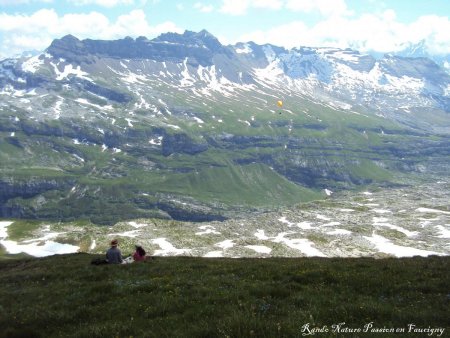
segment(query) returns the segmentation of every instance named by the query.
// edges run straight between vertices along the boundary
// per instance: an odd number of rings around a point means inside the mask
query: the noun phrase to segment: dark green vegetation
[[[447,172],[450,161],[450,144],[447,88],[450,79],[446,73],[424,59],[386,58],[379,81],[367,81],[367,74],[379,61],[347,50],[343,59],[306,48],[290,52],[274,47],[251,44],[252,54],[238,53],[236,47],[224,46],[205,30],[198,33],[166,34],[155,40],[80,41],[71,35],[54,41],[45,54],[34,58],[0,62],[0,217],[60,221],[86,220],[98,224],[109,224],[133,218],[160,218],[195,221],[221,220],[235,216],[236,212],[250,210],[265,211],[325,198],[324,188],[334,191],[357,188],[370,184],[388,186],[404,183],[400,177],[417,172]],[[403,79],[405,75],[426,82],[422,91],[408,91],[404,86],[386,79]],[[283,101],[283,107],[276,106],[278,99]],[[438,96],[428,88],[436,88]]]
[[[402,328],[408,331],[408,324],[414,324],[416,328],[445,328],[441,337],[448,336],[450,325],[449,297],[450,257],[438,257],[402,259],[321,259],[317,258],[297,259],[210,259],[179,257],[166,258],[158,257],[148,262],[117,266],[94,266],[89,264],[94,255],[77,254],[36,259],[12,259],[0,261],[0,336],[5,337],[220,337],[302,337],[301,327],[309,323],[311,329],[327,327],[330,332],[314,335],[320,337],[392,337],[393,333],[332,333],[332,325],[344,322],[346,328],[363,329],[364,325],[373,322],[373,328]],[[402,333],[398,336],[428,337],[428,333]]]
[[[6,111],[0,112],[0,216],[17,218],[63,220],[86,219],[98,224],[108,224],[122,220],[141,217],[149,218],[153,217],[195,221],[220,220],[232,216],[239,209],[254,209],[264,210],[323,198],[325,188],[335,191],[372,183],[389,185],[399,183],[398,175],[437,167],[449,162],[448,137],[413,132],[391,122],[375,117],[366,117],[338,111],[303,101],[292,105],[309,111],[308,116],[301,112],[274,114],[268,109],[262,112],[250,108],[243,110],[231,105],[238,113],[225,112],[231,106],[213,107],[207,113],[223,118],[225,122],[209,121],[199,111],[195,113],[207,121],[201,131],[197,125],[183,125],[181,117],[171,117],[175,124],[183,126],[184,131],[152,126],[148,120],[148,112],[142,112],[141,121],[132,128],[120,127],[96,118],[89,121],[80,121],[73,118],[38,122],[27,119],[25,113]],[[104,135],[98,132],[99,128],[107,130]],[[13,120],[12,115],[20,116],[19,121]],[[156,145],[148,142],[158,142],[159,137],[162,144]],[[251,121],[249,126],[239,121]],[[114,146],[123,151],[114,152]]]

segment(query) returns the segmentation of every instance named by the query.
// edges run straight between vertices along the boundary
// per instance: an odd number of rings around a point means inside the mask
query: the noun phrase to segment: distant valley
[[[318,256],[353,256],[391,253],[375,249],[385,239],[396,245],[415,248],[431,254],[448,254],[449,249],[443,242],[449,231],[448,196],[439,194],[440,204],[435,207],[423,190],[417,192],[417,204],[411,196],[416,186],[447,187],[450,155],[450,75],[431,59],[386,55],[377,59],[350,49],[298,47],[290,50],[271,45],[260,45],[250,42],[224,46],[207,31],[187,32],[183,34],[168,33],[151,40],[144,37],[111,41],[83,40],[68,36],[55,40],[43,54],[0,61],[0,216],[6,222],[18,222],[38,237],[46,236],[44,223],[50,226],[47,234],[71,227],[74,237],[62,236],[64,242],[88,252],[93,240],[106,244],[109,233],[141,231],[129,224],[158,224],[164,231],[142,235],[145,243],[164,254],[164,244],[151,241],[170,234],[176,237],[166,240],[175,248],[196,255],[310,255],[296,246],[311,247]],[[361,192],[375,188],[382,192],[374,197],[379,207],[370,207]],[[94,226],[94,232],[85,238],[79,237],[76,224]],[[399,206],[400,190],[408,194],[408,205]],[[340,247],[333,238],[351,239],[349,246]],[[396,211],[383,206],[383,198],[397,204]],[[202,231],[220,236],[203,242]],[[228,251],[215,244],[234,242]],[[237,246],[236,236],[252,239]],[[28,237],[13,237],[12,241],[33,240]],[[129,246],[135,237],[122,236]],[[11,240],[7,233],[0,240]]]

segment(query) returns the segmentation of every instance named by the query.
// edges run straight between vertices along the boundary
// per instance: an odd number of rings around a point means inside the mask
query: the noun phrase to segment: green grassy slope
[[[302,325],[310,324],[310,328],[327,328],[330,332],[323,334],[315,333],[319,337],[393,337],[393,333],[353,333],[333,332],[332,325],[345,322],[345,327],[359,329],[372,322],[374,328],[404,329],[407,337],[425,337],[424,333],[408,333],[408,324],[414,324],[416,328],[444,328],[443,337],[449,334],[450,327],[448,281],[450,277],[450,257],[442,257],[376,260],[367,258],[353,259],[211,259],[176,257],[168,258],[158,257],[147,262],[118,266],[94,266],[89,264],[94,255],[76,254],[34,259],[0,260],[0,337],[277,337],[302,337]]]
[[[202,168],[197,172],[186,174],[173,176],[163,182],[159,185],[157,184],[154,189],[166,192],[179,192],[188,191],[190,195],[204,201],[214,199],[231,204],[262,205],[279,205],[296,203],[318,199],[324,197],[319,193],[296,185],[264,165],[258,164],[253,164],[242,166],[229,164],[228,166],[215,168]]]
[[[99,107],[81,105],[72,100],[81,98],[100,106],[104,104],[84,91],[71,93],[64,101],[67,106],[60,117],[55,118],[56,97],[51,97],[40,115],[12,105],[0,107],[0,204],[3,217],[63,220],[85,219],[104,224],[135,217],[167,217],[185,213],[185,209],[173,210],[179,206],[167,206],[171,199],[189,199],[203,210],[210,208],[205,214],[188,216],[192,220],[217,219],[217,214],[226,211],[233,213],[235,206],[269,208],[321,198],[320,191],[326,188],[335,191],[367,184],[396,184],[399,174],[426,169],[431,162],[444,167],[448,161],[448,136],[416,131],[381,117],[332,107],[312,99],[267,88],[236,92],[234,96],[225,96],[217,92],[199,98],[187,89],[179,90],[163,81],[153,81],[154,87],[146,98],[153,108],[136,108],[133,101],[114,105],[106,112]],[[94,79],[119,91],[125,88],[115,87],[113,79],[102,79],[102,74]],[[276,106],[277,99],[282,99],[284,103],[282,110]],[[222,210],[213,210],[220,203]]]

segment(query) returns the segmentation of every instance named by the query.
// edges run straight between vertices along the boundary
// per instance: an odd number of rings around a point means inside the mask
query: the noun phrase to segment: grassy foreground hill
[[[25,258],[0,260],[0,337],[7,337],[253,337],[300,337],[309,335],[319,337],[392,337],[397,329],[404,337],[447,336],[450,332],[450,257],[438,257],[398,259],[375,259],[369,258],[347,259],[298,258],[238,259],[212,259],[184,257],[157,257],[147,262],[116,266],[94,266],[89,263],[95,256],[84,254],[74,254],[35,259]]]

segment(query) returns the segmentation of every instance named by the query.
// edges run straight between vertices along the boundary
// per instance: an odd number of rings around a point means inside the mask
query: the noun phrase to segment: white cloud
[[[273,10],[282,8],[283,2],[280,0],[222,0],[222,5],[219,10],[223,13],[233,15],[242,15],[246,14],[247,10],[253,8],[260,8],[271,9]]]
[[[450,54],[450,22],[447,17],[433,15],[420,17],[415,21],[409,24],[401,23],[396,20],[396,13],[392,10],[387,10],[379,15],[365,14],[358,17],[332,15],[312,26],[307,26],[301,21],[296,21],[262,31],[260,30],[247,33],[238,37],[235,42],[240,41],[253,41],[260,44],[271,43],[289,48],[303,46],[322,46],[346,48],[350,47],[363,52],[373,51],[382,52],[393,52],[401,50],[409,43],[417,43],[424,39],[431,54]]]
[[[282,1],[278,0],[255,0],[250,2],[252,7],[258,8],[262,8],[276,10],[281,8],[282,6]]]
[[[426,39],[427,45],[432,54],[450,54],[450,33],[450,21],[448,17],[433,15],[421,16],[416,22],[414,22],[406,27],[406,39],[416,42]]]
[[[17,34],[29,33],[34,34],[32,33],[40,34],[39,30],[48,27],[54,27],[58,19],[56,12],[53,10],[43,9],[36,12],[29,16],[17,14],[11,15],[4,13],[0,13],[0,31],[10,32],[14,32]]]
[[[221,12],[232,15],[241,15],[245,14],[247,10],[249,5],[249,1],[247,0],[223,0],[223,3],[221,8],[220,9]]]
[[[318,11],[324,16],[329,17],[327,16],[346,15],[351,14],[346,5],[345,0],[335,0],[331,1],[327,0],[286,0],[286,8],[290,10],[309,13],[314,11]]]
[[[184,31],[172,22],[166,22],[156,25],[151,25],[142,10],[134,10],[126,14],[119,16],[113,23],[103,14],[97,12],[93,12],[82,14],[68,14],[60,16],[52,9],[42,9],[30,15],[11,14],[0,13],[0,33],[2,36],[2,43],[0,46],[0,59],[17,54],[27,50],[42,50],[49,46],[53,39],[62,37],[67,34],[71,34],[81,39],[85,38],[100,39],[115,39],[122,38],[126,36],[136,37],[140,36],[153,37],[166,32],[176,32],[180,33]]]
[[[350,13],[344,0],[268,0],[222,0],[222,6],[220,7],[220,11],[226,14],[235,15],[245,15],[249,9],[261,8],[275,10],[285,8],[291,11],[295,11],[309,13],[315,11],[319,11],[323,16],[344,15],[352,14]]]
[[[17,5],[33,3],[53,3],[53,0],[0,0],[0,5],[4,6],[5,5]]]
[[[252,9],[262,8],[276,10],[283,8],[304,13],[316,12],[323,15],[323,20],[311,26],[301,21],[292,21],[276,27],[267,26],[267,29],[247,32],[237,37],[220,37],[220,41],[228,43],[254,41],[261,44],[270,43],[286,47],[311,46],[350,47],[362,51],[395,52],[405,47],[409,43],[417,43],[424,39],[431,54],[450,54],[450,19],[446,16],[432,15],[422,16],[410,23],[400,23],[396,12],[389,8],[377,14],[365,14],[357,16],[349,11],[344,0],[327,1],[320,0],[223,0],[217,9],[225,14],[241,15]],[[49,46],[52,40],[67,34],[71,34],[81,39],[87,38],[98,39],[115,39],[127,36],[146,36],[150,38],[169,31],[183,32],[175,23],[169,21],[156,25],[151,23],[143,10],[134,10],[120,16],[113,21],[104,14],[96,12],[60,15],[53,9],[42,9],[30,14],[14,14],[0,13],[0,59],[29,50],[42,50]],[[107,6],[136,3],[156,3],[160,0],[69,0],[80,3],[95,3]],[[207,12],[215,9],[207,0],[193,4],[198,10]],[[0,4],[4,4],[51,1],[52,0],[0,0]],[[187,6],[178,1],[177,10],[183,10]]]
[[[444,54],[450,52],[450,25],[448,17],[433,15],[419,17],[416,21],[408,24],[399,22],[395,11],[384,6],[384,12],[377,14],[364,14],[357,16],[348,7],[345,0],[222,0],[221,12],[232,15],[245,15],[248,10],[256,8],[277,9],[282,8],[286,10],[307,14],[317,12],[324,18],[312,26],[307,26],[301,21],[295,21],[278,26],[246,33],[237,38],[234,42],[241,41],[254,41],[258,43],[270,43],[290,48],[296,46],[310,46],[349,47],[363,51],[394,52],[402,49],[410,43],[417,43],[424,39],[431,54]]]
[[[6,48],[0,48],[0,60],[6,57],[11,56],[15,54],[19,54],[25,51],[42,50],[42,46],[47,46],[51,44],[52,39],[47,37],[39,36],[34,36],[23,34],[11,34],[3,40],[3,45],[8,47]]]
[[[102,32],[102,38],[111,39],[126,36],[126,35],[134,37],[141,36],[145,36],[149,37],[158,35],[162,33],[171,32],[181,32],[183,31],[172,22],[166,22],[153,26],[149,25],[145,13],[141,10],[134,10],[127,14],[118,17],[115,23],[111,24],[107,29]]]
[[[309,40],[308,34],[309,30],[307,26],[303,22],[299,21],[295,21],[290,23],[275,27],[266,31],[262,31],[260,30],[245,34],[239,37],[237,41],[243,42],[252,41],[256,43],[261,44],[270,43],[278,46],[282,46],[289,48],[298,47],[300,42],[302,42],[302,45],[309,45],[313,44],[313,39]]]
[[[114,7],[118,5],[134,5],[136,1],[132,0],[69,0],[67,1],[78,6],[91,5],[93,4],[105,7],[110,7],[108,8]]]
[[[194,4],[194,8],[199,10],[200,12],[207,13],[212,12],[214,10],[214,6],[210,5],[206,5],[200,2],[198,2]]]

